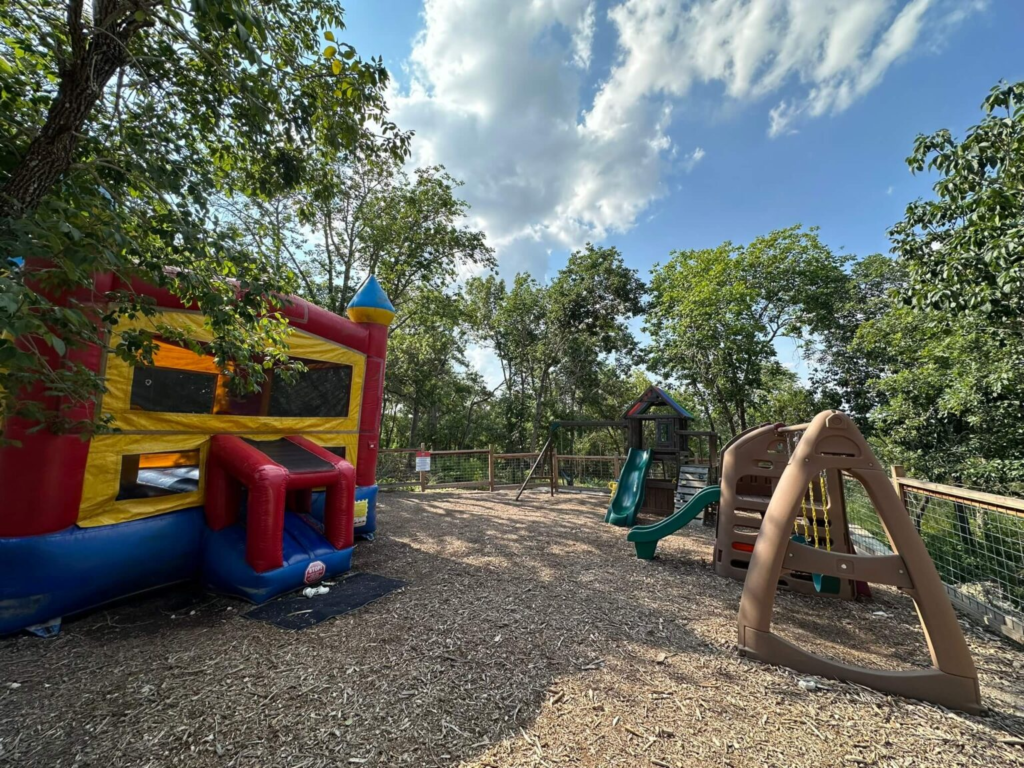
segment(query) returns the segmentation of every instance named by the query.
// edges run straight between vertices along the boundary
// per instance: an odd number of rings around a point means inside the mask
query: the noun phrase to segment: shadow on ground
[[[603,499],[557,496],[534,490],[515,503],[513,493],[441,493],[384,495],[379,506],[381,536],[357,549],[355,568],[407,580],[410,586],[358,611],[296,634],[240,618],[247,605],[183,588],[145,596],[68,623],[62,635],[51,642],[22,637],[0,643],[0,765],[211,765],[311,766],[344,765],[686,765],[705,760],[738,765],[841,765],[846,758],[882,765],[889,754],[961,760],[968,751],[982,764],[1006,764],[1021,753],[997,740],[1022,735],[1020,655],[989,636],[968,635],[983,675],[984,694],[999,711],[993,718],[970,718],[838,683],[810,694],[798,687],[796,674],[737,657],[734,620],[742,585],[717,577],[710,571],[711,533],[696,526],[662,544],[655,562],[637,561],[621,530],[602,524]],[[780,633],[819,652],[888,669],[927,664],[928,658],[909,600],[883,589],[872,603],[854,604],[782,593],[776,607]]]

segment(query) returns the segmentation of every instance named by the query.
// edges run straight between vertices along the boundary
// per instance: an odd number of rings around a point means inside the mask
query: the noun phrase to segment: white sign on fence
[[[417,472],[429,472],[431,468],[431,456],[429,452],[423,451],[418,451],[416,454],[415,468]]]

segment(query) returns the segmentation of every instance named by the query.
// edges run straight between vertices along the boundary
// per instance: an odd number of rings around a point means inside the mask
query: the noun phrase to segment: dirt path
[[[602,524],[603,500],[533,492],[516,505],[511,493],[439,493],[382,496],[379,539],[358,547],[355,568],[407,580],[410,586],[352,614],[296,634],[242,618],[246,605],[185,590],[162,592],[69,622],[55,641],[21,637],[0,641],[0,766],[452,766],[809,766],[1024,766],[1024,699],[1024,653],[978,629],[965,630],[981,674],[983,696],[995,714],[977,719],[840,683],[805,692],[796,673],[739,658],[735,652],[735,617],[741,585],[714,576],[709,567],[711,536],[697,524],[660,546],[658,561],[638,562],[620,530]],[[889,668],[927,664],[927,654],[910,600],[877,588],[875,601],[855,604],[781,594],[776,613],[782,633],[821,653]]]

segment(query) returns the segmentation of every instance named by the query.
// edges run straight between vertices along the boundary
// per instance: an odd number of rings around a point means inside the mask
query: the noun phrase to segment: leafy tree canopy
[[[502,367],[505,417],[509,428],[523,429],[530,422],[529,443],[535,448],[546,426],[545,415],[551,396],[558,390],[577,393],[569,399],[577,402],[581,384],[596,375],[608,356],[632,355],[636,345],[626,321],[642,312],[644,285],[634,270],[626,267],[620,253],[614,248],[589,245],[571,254],[566,265],[546,287],[524,274],[517,275],[510,289],[502,279],[492,276],[473,278],[465,285],[474,340],[493,351]],[[527,435],[519,433],[518,444],[525,444]]]
[[[749,407],[764,387],[769,368],[776,358],[774,342],[779,336],[803,337],[828,328],[846,283],[843,258],[834,254],[819,240],[816,230],[793,226],[755,239],[746,247],[727,242],[716,248],[673,252],[671,260],[654,268],[646,327],[653,341],[650,347],[650,366],[661,374],[678,380],[693,391],[712,427],[717,413],[732,433],[745,429],[750,422]]]
[[[100,380],[77,362],[73,349],[104,341],[103,330],[126,317],[153,313],[150,303],[128,290],[92,296],[94,274],[108,273],[165,287],[187,304],[198,304],[215,335],[213,350],[226,367],[230,360],[236,389],[256,389],[265,381],[265,367],[286,362],[283,322],[272,314],[281,294],[294,288],[290,273],[262,249],[253,248],[235,219],[224,215],[220,199],[269,199],[299,186],[312,168],[356,150],[402,157],[409,138],[388,121],[384,95],[388,79],[380,60],[364,61],[334,34],[343,30],[341,7],[333,0],[257,3],[246,0],[97,0],[93,3],[13,0],[0,6],[0,254],[0,385],[5,413],[40,420],[57,429],[95,429],[95,423],[71,423],[68,407],[90,401],[103,387]],[[174,336],[170,328],[122,333],[114,351],[134,363],[148,361],[157,335]],[[30,383],[63,400],[60,408],[18,396]]]
[[[948,318],[966,314],[978,316],[995,329],[1024,335],[1024,125],[1024,82],[994,86],[982,105],[986,116],[958,142],[947,129],[918,137],[907,163],[914,172],[935,171],[941,176],[934,186],[937,199],[916,201],[908,205],[904,219],[890,230],[894,250],[910,276],[904,297],[915,306],[944,313]]]

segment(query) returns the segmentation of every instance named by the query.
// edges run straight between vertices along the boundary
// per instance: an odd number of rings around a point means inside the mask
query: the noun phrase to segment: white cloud
[[[475,371],[482,376],[487,387],[493,391],[503,382],[504,378],[500,363],[492,350],[480,346],[474,343],[469,343],[466,349],[466,359],[470,369]]]
[[[983,4],[982,0],[613,0],[600,11],[593,0],[425,0],[424,27],[414,42],[406,83],[390,98],[396,123],[415,130],[413,163],[442,163],[467,184],[463,192],[473,206],[474,224],[485,228],[505,267],[545,274],[548,249],[572,247],[632,227],[651,202],[665,194],[669,176],[691,170],[705,155],[703,148],[680,154],[673,132],[673,110],[683,109],[695,84],[718,85],[725,101],[764,111],[770,136],[793,134],[802,122],[845,110],[880,83],[888,69],[916,48],[935,42]],[[594,60],[596,37],[617,42],[612,61]]]
[[[690,153],[686,155],[683,162],[683,166],[687,172],[691,171],[706,155],[706,151],[702,148],[698,146]]]
[[[769,126],[768,133],[770,137],[774,138],[781,135],[791,135],[799,132],[790,126],[798,116],[799,110],[785,100],[783,100],[769,111]]]
[[[596,25],[595,2],[591,0],[584,11],[578,19],[572,41],[574,63],[582,69],[587,70],[591,64],[593,42],[596,31]]]

